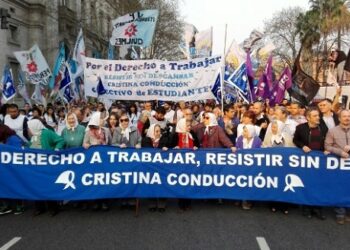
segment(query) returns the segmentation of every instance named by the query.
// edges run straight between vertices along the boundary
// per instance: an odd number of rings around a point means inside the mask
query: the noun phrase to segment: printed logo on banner
[[[285,181],[286,185],[284,189],[284,193],[285,192],[289,190],[293,192],[295,192],[294,187],[304,187],[304,185],[302,181],[299,177],[299,176],[293,174],[289,174],[285,177]]]
[[[132,23],[132,24],[129,25],[125,30],[125,35],[129,37],[129,38],[136,35],[137,30],[137,26],[136,25]]]
[[[58,178],[56,179],[55,183],[58,184],[65,184],[65,187],[62,189],[65,190],[68,188],[71,188],[75,190],[76,188],[74,182],[73,184],[75,177],[75,173],[72,171],[64,171],[64,172],[60,174]]]

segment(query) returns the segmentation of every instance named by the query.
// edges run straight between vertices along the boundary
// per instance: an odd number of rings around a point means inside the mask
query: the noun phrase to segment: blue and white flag
[[[9,65],[5,65],[5,67],[3,73],[3,77],[1,82],[2,84],[2,96],[3,98],[6,102],[13,98],[16,94],[16,90],[14,84],[13,76],[12,71]]]
[[[236,88],[239,92],[241,96],[246,102],[250,102],[251,101],[251,97],[250,90],[248,84],[247,67],[246,63],[242,63],[237,69],[229,78],[227,82]]]
[[[72,92],[71,87],[70,85],[69,85],[65,87],[63,93],[63,97],[66,102],[69,103],[73,100]]]
[[[41,85],[42,84],[36,84],[35,87],[35,89],[31,97],[31,99],[35,101],[35,102],[39,104],[43,104],[45,107],[47,103],[46,100],[46,99],[44,95],[44,90]]]
[[[75,45],[72,59],[75,63],[76,70],[74,71],[72,71],[73,77],[75,79],[83,74],[83,57],[85,57],[85,46],[82,29],[80,29]]]
[[[124,46],[122,45],[134,46],[147,47],[151,45],[156,24],[158,17],[158,10],[143,10],[132,13],[127,14],[114,20],[113,20],[112,24],[114,29],[110,41],[111,44],[115,46]]]
[[[65,66],[64,64],[66,59],[64,42],[61,42],[59,46],[59,51],[56,58],[55,64],[53,70],[53,75],[50,79],[49,86],[50,89],[55,89],[56,92],[59,88],[59,84],[62,78],[61,72],[63,72],[63,67]]]
[[[63,78],[60,83],[59,90],[61,90],[66,87],[72,83],[72,79],[70,73],[69,68],[66,64],[65,66]]]
[[[221,101],[221,94],[222,96],[221,87],[221,80],[220,73],[219,73],[214,84],[215,85],[213,85],[211,90],[216,99],[216,100],[219,104]]]

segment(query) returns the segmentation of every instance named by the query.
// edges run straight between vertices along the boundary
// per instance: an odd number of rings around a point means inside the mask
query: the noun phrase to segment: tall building
[[[20,67],[13,53],[16,51],[27,50],[35,44],[39,46],[51,69],[52,68],[58,51],[59,43],[64,41],[72,53],[74,48],[75,40],[81,27],[83,31],[87,56],[92,56],[106,58],[107,56],[108,43],[112,30],[112,20],[123,14],[123,0],[0,0],[0,8],[6,9],[11,16],[8,20],[8,29],[0,29],[0,73],[6,64],[10,64],[17,83],[17,69]]]

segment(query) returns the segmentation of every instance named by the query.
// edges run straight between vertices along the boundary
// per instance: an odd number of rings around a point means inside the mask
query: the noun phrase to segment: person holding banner
[[[58,135],[53,131],[45,127],[41,120],[37,119],[33,119],[28,122],[28,127],[30,136],[31,134],[30,144],[30,148],[49,150],[59,150],[64,148],[64,142],[63,138]],[[36,201],[35,206],[34,217],[43,213],[48,209],[51,217],[53,217],[59,213],[59,204],[55,201]]]
[[[328,129],[325,123],[320,123],[320,111],[316,107],[312,107],[307,110],[306,115],[307,122],[297,125],[293,140],[294,144],[299,148],[301,148],[306,154],[314,150],[324,151],[326,154],[330,152],[325,151],[324,144],[326,136]],[[303,206],[303,215],[310,219],[314,216],[321,220],[325,220],[327,218],[323,214],[321,207],[311,206]]]
[[[340,124],[329,130],[326,136],[325,145],[326,150],[339,156],[345,159],[349,159],[350,155],[350,110],[346,109],[339,113],[339,123]],[[339,225],[343,225],[346,222],[350,222],[350,218],[347,214],[347,209],[343,207],[339,207],[335,209],[336,215],[336,221]]]
[[[161,128],[159,124],[151,124],[147,132],[146,137],[142,138],[142,142],[141,143],[142,148],[157,148],[161,149],[165,151],[168,150],[169,144],[169,140],[167,137],[163,136],[161,132]],[[149,203],[148,208],[150,212],[154,212],[158,210],[160,212],[165,212],[166,208],[166,199],[162,198],[156,198],[152,199],[149,199]]]
[[[81,147],[83,144],[85,133],[85,127],[81,125],[79,125],[78,120],[76,116],[73,112],[69,112],[66,117],[66,125],[62,132],[62,136],[64,140],[65,144],[65,148],[68,148]]]
[[[86,128],[83,143],[83,147],[87,149],[91,146],[100,145],[110,145],[112,140],[110,133],[108,129],[104,127],[105,120],[108,118],[106,110],[102,110],[102,112],[98,111],[92,114],[91,118]],[[92,208],[95,212],[101,209],[103,211],[109,211],[109,206],[107,205],[107,201],[103,199],[104,200],[94,201],[92,203]],[[86,204],[83,204],[84,211],[87,207]]]
[[[28,120],[25,116],[20,114],[18,106],[15,104],[9,104],[7,109],[7,113],[4,119],[4,124],[13,129],[16,133],[24,142],[28,142],[29,138],[28,131],[28,126],[27,124]]]
[[[176,132],[176,136],[174,136],[173,143],[171,144],[176,145],[174,149],[190,149],[197,150],[200,144],[196,135],[192,129],[191,125],[192,121],[188,119],[184,118],[181,118],[177,123],[175,131]],[[191,209],[191,199],[179,199],[178,202],[179,209],[183,212]]]
[[[139,114],[138,109],[135,103],[133,103],[128,107],[127,114],[130,121],[130,125],[136,127],[137,125],[137,123],[140,117],[140,112]]]
[[[16,133],[16,132],[7,126],[3,124],[0,124],[0,144],[10,145],[11,146],[19,148],[23,147],[25,143],[24,142]],[[22,201],[18,200],[4,200],[2,205],[0,209],[0,215],[8,214],[14,212],[15,215],[22,214],[24,210]]]
[[[110,132],[112,139],[114,135],[115,135],[116,131],[117,128],[119,124],[118,125],[119,118],[118,120],[118,115],[115,113],[111,113],[107,120],[107,126]]]
[[[136,127],[132,126],[130,126],[130,121],[126,113],[123,113],[119,119],[119,127],[117,127],[114,135],[112,139],[112,145],[122,148],[132,147],[133,148],[141,148],[141,141],[142,139]],[[121,205],[122,209],[129,208],[138,207],[136,202],[139,202],[134,199],[122,199],[121,201]]]

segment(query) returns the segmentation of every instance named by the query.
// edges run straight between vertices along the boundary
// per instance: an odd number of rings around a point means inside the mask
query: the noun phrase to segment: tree
[[[146,52],[146,57],[149,58],[165,59],[170,60],[177,60],[182,57],[182,53],[179,46],[182,36],[182,31],[184,23],[180,16],[180,12],[177,0],[143,0],[142,3],[144,8],[153,9],[159,9],[159,16],[154,36],[152,45]]]
[[[273,18],[265,22],[264,29],[264,33],[271,39],[275,46],[274,55],[278,57],[283,63],[289,65],[289,67],[292,67],[300,47],[299,31],[297,26],[297,22],[298,18],[303,12],[302,8],[298,7],[290,7],[282,10],[274,14]]]

